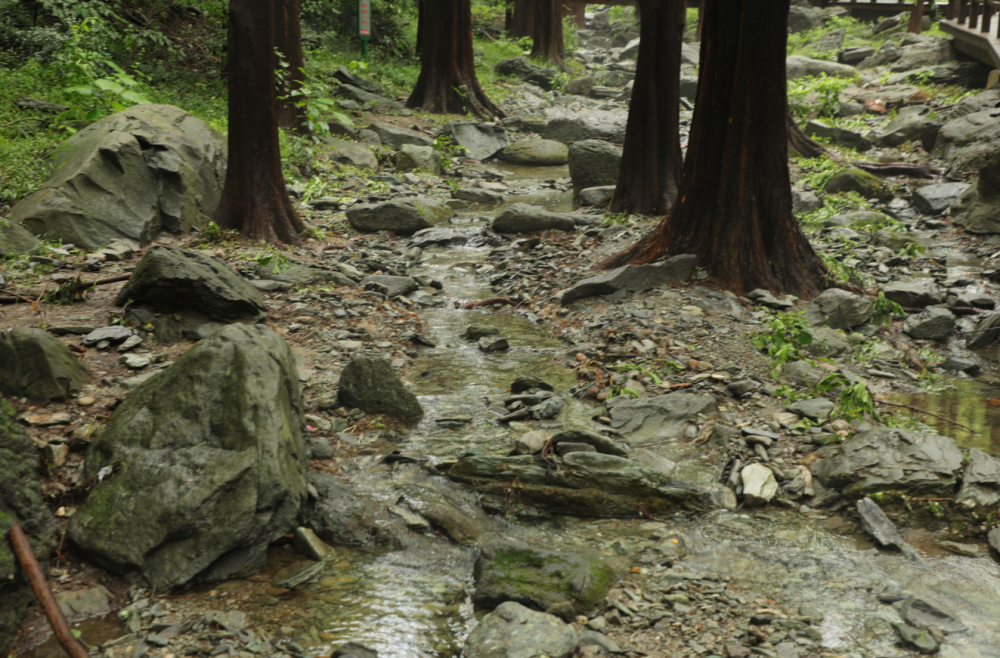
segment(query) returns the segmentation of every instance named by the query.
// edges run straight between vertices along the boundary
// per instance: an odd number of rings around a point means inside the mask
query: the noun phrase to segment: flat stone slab
[[[645,290],[661,285],[683,282],[689,278],[694,268],[697,257],[691,254],[682,254],[661,262],[643,265],[627,265],[599,275],[582,280],[563,293],[560,303],[565,306],[584,298],[611,294],[619,290],[634,292]]]

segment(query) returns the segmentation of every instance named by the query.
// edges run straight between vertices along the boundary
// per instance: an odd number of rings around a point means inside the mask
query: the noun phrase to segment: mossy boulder
[[[352,359],[342,371],[339,386],[339,397],[341,404],[350,407],[356,407],[370,413],[382,414],[402,419],[411,419],[423,416],[423,409],[413,392],[405,387],[398,374],[385,358],[372,356],[357,356]]]
[[[79,390],[92,378],[90,372],[59,339],[40,329],[20,327],[6,332],[0,331],[0,392],[10,395],[21,396],[46,402],[53,399],[62,399]]]
[[[476,584],[473,601],[477,606],[493,608],[506,601],[512,601],[543,611],[556,604],[570,602],[578,614],[587,614],[600,606],[616,579],[615,571],[598,557],[574,552],[546,550],[512,541],[500,540],[484,545],[476,563],[474,574]]]
[[[891,196],[891,191],[886,188],[881,180],[874,175],[857,168],[850,168],[836,174],[828,180],[824,187],[824,191],[831,194],[847,192],[856,192],[867,198],[886,198]]]
[[[14,411],[4,399],[0,397],[0,655],[7,655],[17,629],[27,612],[29,605],[35,598],[30,585],[19,566],[6,538],[9,530],[15,524],[21,525],[39,562],[46,566],[56,542],[57,526],[44,501],[38,469],[38,450],[16,422]]]
[[[346,214],[348,222],[356,229],[371,232],[385,230],[408,234],[427,228],[450,219],[456,213],[441,199],[423,196],[394,199],[376,204],[362,204],[351,207]]]
[[[295,527],[300,508],[307,495],[306,448],[303,436],[303,403],[294,357],[285,339],[267,327],[231,324],[198,343],[166,370],[143,382],[115,411],[101,437],[92,444],[85,465],[86,477],[106,474],[68,524],[68,538],[92,561],[125,578],[139,579],[161,591],[256,570],[263,565],[267,545]]]
[[[28,253],[38,247],[41,244],[37,238],[17,223],[12,223],[0,218],[0,256]]]

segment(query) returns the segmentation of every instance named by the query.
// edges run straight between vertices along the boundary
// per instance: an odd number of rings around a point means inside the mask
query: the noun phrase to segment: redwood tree
[[[230,0],[228,26],[228,164],[222,197],[212,219],[222,228],[236,229],[246,238],[300,245],[299,233],[306,228],[294,210],[286,191],[281,169],[276,102],[274,18],[274,4],[272,0]]]
[[[608,207],[609,212],[626,212],[630,214],[665,214],[674,203],[681,178],[682,158],[679,131],[679,89],[681,50],[686,11],[686,0],[638,0],[641,13],[639,51],[625,137],[623,156],[617,186]]]
[[[535,0],[514,0],[513,13],[511,19],[510,36],[514,38],[528,37],[533,36],[535,7]]]
[[[562,9],[562,0],[532,0],[535,8],[534,15],[534,23],[532,27],[533,49],[531,53],[531,57],[542,59],[556,65],[561,64],[565,54],[563,34]]]
[[[826,270],[792,215],[787,155],[788,145],[785,64],[789,0],[777,0],[764,6],[752,0],[706,0],[698,93],[678,201],[660,225],[630,249],[601,264],[606,267],[653,261],[668,253],[695,253],[699,264],[727,288],[743,292],[758,288],[810,297],[820,292]]]
[[[480,85],[476,75],[473,48],[470,0],[423,0],[420,23],[422,41],[420,77],[407,102],[407,107],[435,113],[473,114],[482,119],[504,117],[504,113],[488,98]]]
[[[304,68],[305,64],[301,42],[301,32],[299,0],[274,0],[275,22],[274,20],[275,46],[286,63],[284,84],[280,94],[282,99],[278,101],[278,119],[280,127],[293,129],[297,132],[302,132],[305,125],[305,110],[296,105],[297,97],[290,92],[300,89],[305,79]]]

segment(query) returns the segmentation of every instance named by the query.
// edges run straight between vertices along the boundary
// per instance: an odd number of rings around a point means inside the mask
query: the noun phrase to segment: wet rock
[[[545,139],[538,140],[529,140],[518,142],[504,149],[501,159],[514,164],[541,166],[560,166],[568,163],[568,145],[558,141]]]
[[[698,421],[700,415],[708,416],[715,413],[717,409],[715,400],[712,396],[689,393],[673,393],[650,398],[643,398],[627,400],[618,404],[610,411],[611,427],[623,435],[632,447],[653,442],[679,438],[683,435],[689,423]]]
[[[73,393],[81,391],[83,387],[91,378],[90,372],[59,339],[40,329],[19,327],[8,331],[0,331],[0,392],[9,395],[47,402],[54,399],[65,399]]]
[[[565,408],[565,403],[561,397],[556,396],[547,399],[541,403],[531,407],[532,417],[536,420],[544,420],[554,418]]]
[[[911,337],[917,339],[940,340],[951,334],[956,325],[956,318],[948,309],[940,307],[929,307],[919,313],[907,317],[903,324],[903,331]]]
[[[477,341],[485,337],[497,336],[500,334],[500,330],[494,327],[471,325],[463,332],[462,337],[467,339]],[[521,391],[513,391],[517,393]]]
[[[579,641],[576,630],[552,615],[533,611],[513,601],[508,601],[500,605],[475,628],[467,639],[461,655],[465,658],[566,658],[574,652]]]
[[[970,557],[977,557],[980,553],[980,547],[975,544],[965,544],[949,541],[937,541],[937,545],[956,554],[963,555]]]
[[[366,287],[369,283],[378,285],[383,287],[387,296],[391,298],[402,295],[406,295],[418,288],[418,284],[416,280],[411,277],[383,275],[366,275],[361,280],[362,287]]]
[[[468,244],[472,246],[482,246],[488,244],[495,244],[503,239],[488,233],[484,227],[480,226],[472,227],[448,228],[427,228],[414,233],[408,246],[422,249],[432,245],[459,245]]]
[[[966,509],[993,508],[1000,502],[1000,460],[977,449],[968,449],[967,454],[967,465],[962,476],[962,485],[954,499],[954,504]]]
[[[965,631],[969,628],[959,620],[956,615],[941,604],[912,593],[907,599],[894,605],[901,616],[908,624],[920,628],[933,628],[949,633],[956,633]]]
[[[301,553],[311,560],[321,561],[334,554],[334,550],[317,536],[310,528],[300,527],[295,530],[292,542],[294,547]]]
[[[472,122],[451,122],[444,125],[441,133],[450,136],[454,141],[466,149],[465,156],[469,158],[482,161],[494,156],[505,149],[510,143],[506,130],[499,126],[489,124]]]
[[[97,250],[123,237],[147,245],[163,230],[175,233],[185,233],[208,222],[220,198],[226,169],[227,149],[225,138],[203,121],[178,108],[167,105],[144,104],[134,106],[101,119],[82,129],[55,150],[49,159],[53,173],[38,191],[22,200],[11,212],[10,220],[36,235]]]
[[[972,359],[956,357],[950,357],[938,366],[945,370],[970,373],[974,373],[980,370],[980,365]]]
[[[56,545],[57,526],[44,498],[39,473],[39,453],[34,443],[15,421],[14,411],[6,400],[0,396],[0,536],[5,537],[0,543],[0,653],[7,654],[29,607],[36,599],[30,584],[18,564],[10,544],[6,539],[11,526],[20,523],[40,564],[46,564]]]
[[[523,455],[533,455],[541,452],[551,435],[541,431],[532,431],[521,435],[515,440],[514,454]]]
[[[894,524],[888,518],[877,504],[870,498],[866,497],[857,500],[857,510],[866,531],[881,546],[902,552],[912,552],[911,548],[905,543]]]
[[[396,161],[396,170],[400,172],[415,171],[422,171],[437,175],[442,172],[441,155],[430,146],[418,146],[410,144],[404,144],[400,149]]]
[[[341,404],[349,408],[359,408],[370,413],[381,414],[403,419],[415,418],[423,415],[423,409],[412,391],[405,387],[397,372],[392,368],[387,359],[379,356],[355,356],[343,369],[339,383],[339,397]]]
[[[507,350],[510,346],[506,338],[493,336],[489,336],[478,339],[478,346],[480,351],[488,353]]]
[[[522,375],[515,379],[510,386],[511,392],[517,394],[533,389],[539,389],[549,391],[554,391],[553,385],[534,375]],[[469,327],[466,331],[467,336],[472,330],[476,327]],[[496,333],[500,331],[492,328],[480,328],[483,329],[491,330]],[[469,335],[470,339],[475,337]]]
[[[928,631],[898,622],[893,622],[892,627],[894,632],[902,644],[922,654],[933,654],[939,651],[940,645]]]
[[[980,348],[995,342],[1000,334],[1000,314],[993,314],[983,318],[976,324],[976,332],[968,335],[966,339],[966,348],[971,350]]]
[[[271,583],[273,587],[291,589],[316,577],[323,569],[323,562],[311,560],[303,560],[294,563],[276,572],[273,577]]]
[[[136,266],[131,277],[116,297],[115,303],[120,306],[132,301],[170,308],[196,310],[219,320],[233,320],[248,317],[258,319],[265,317],[267,310],[259,291],[224,262],[199,252],[154,245]]]
[[[549,121],[541,133],[541,137],[568,144],[585,140],[600,139],[608,139],[615,143],[623,143],[628,113],[623,110],[608,111],[602,110],[587,110],[587,111],[563,113]]]
[[[391,124],[380,122],[375,122],[367,128],[377,134],[383,145],[387,146],[396,151],[400,151],[404,145],[423,146],[433,146],[433,140],[421,132],[404,128]]]
[[[494,607],[508,600],[543,611],[556,604],[571,602],[577,614],[587,614],[599,607],[615,581],[615,571],[602,561],[601,557],[566,551],[551,551],[507,540],[500,540],[484,545],[475,566],[474,575],[476,585],[473,601],[477,606]]]
[[[625,290],[629,292],[637,292],[663,285],[685,281],[691,276],[697,256],[687,254],[682,254],[661,262],[644,265],[627,265],[605,273],[579,281],[571,288],[561,295],[561,304],[565,306],[584,298],[611,294],[619,290]]]
[[[378,658],[377,651],[355,642],[349,642],[337,648],[332,654],[331,658]]]
[[[457,190],[453,194],[454,198],[472,203],[485,204],[500,204],[503,200],[503,194],[480,188],[462,188]]]
[[[996,551],[1000,554],[1000,528],[993,528],[988,534],[987,539],[990,546]]]
[[[403,233],[410,233],[429,228],[454,216],[455,212],[443,200],[433,197],[420,196],[395,199],[376,204],[365,204],[352,206],[346,213],[348,221],[354,228],[370,232],[385,230]]]
[[[361,168],[377,168],[378,160],[372,151],[366,145],[355,142],[331,138],[322,138],[322,142],[328,147],[327,154],[332,161],[341,164],[346,164]]]
[[[778,489],[778,484],[771,469],[761,464],[754,463],[748,465],[742,469],[741,474],[743,486],[744,503],[746,507],[757,507],[765,505],[773,499]]]
[[[882,286],[882,291],[887,299],[897,303],[906,308],[922,308],[943,302],[945,295],[932,279],[919,279],[911,282],[895,281]]]
[[[817,422],[824,422],[834,410],[836,405],[827,398],[815,398],[811,399],[801,400],[787,407],[788,411],[797,415],[805,417]]]
[[[479,507],[470,502],[466,493],[447,482],[435,477],[419,483],[404,484],[399,489],[401,496],[399,502],[429,521],[431,525],[453,541],[466,546],[476,546],[486,537],[497,530],[494,520]]]
[[[862,325],[873,316],[873,304],[869,298],[840,289],[832,288],[825,291],[813,299],[804,310],[806,318],[815,326],[826,324],[834,328],[848,329]]]
[[[570,146],[568,158],[569,169],[574,191],[578,198],[581,190],[594,187],[615,185],[618,180],[622,157],[622,149],[607,142],[599,140],[585,140],[576,142]]]
[[[334,475],[319,471],[308,471],[307,478],[310,488],[310,496],[303,505],[300,517],[301,523],[312,530],[323,541],[338,545],[356,546],[370,544],[373,540],[377,543],[392,542],[395,529],[386,512],[384,506],[357,492]]]
[[[552,442],[557,445],[561,443],[581,443],[593,446],[598,453],[620,456],[626,456],[628,452],[627,448],[610,438],[592,431],[580,429],[570,429],[557,433],[552,438]]]
[[[573,231],[576,227],[576,219],[570,215],[547,211],[542,207],[520,203],[516,203],[501,211],[493,221],[492,228],[498,233],[529,233],[548,230]]]
[[[918,188],[914,193],[913,198],[915,207],[921,212],[928,215],[939,215],[947,211],[951,204],[970,186],[965,183],[937,183]]]
[[[811,465],[811,472],[827,488],[840,489],[845,496],[855,498],[877,492],[893,490],[913,496],[952,497],[957,483],[957,478],[963,467],[963,454],[952,439],[944,436],[889,428],[875,428],[859,434],[840,446],[832,445],[819,449],[820,459]]]
[[[552,87],[553,80],[557,73],[556,69],[543,67],[534,64],[525,57],[519,56],[500,61],[494,67],[497,74],[504,77],[516,77],[530,83],[535,84],[546,90]]]
[[[858,72],[855,67],[830,61],[813,59],[799,55],[795,55],[786,58],[786,75],[789,80],[810,76],[819,77],[821,73],[831,77],[854,77]]]
[[[103,433],[92,444],[86,459],[86,477],[95,477],[103,467],[122,461],[119,472],[95,486],[86,502],[70,520],[67,537],[94,562],[128,578],[140,576],[150,585],[164,591],[195,582],[223,579],[241,570],[261,567],[267,546],[293,527],[307,490],[305,448],[302,432],[302,402],[295,360],[287,343],[268,327],[233,324],[191,348],[170,367],[144,382],[117,408]]]

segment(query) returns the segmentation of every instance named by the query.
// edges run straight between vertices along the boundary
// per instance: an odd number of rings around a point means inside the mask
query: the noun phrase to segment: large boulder
[[[886,299],[897,303],[906,308],[922,308],[944,302],[945,294],[933,279],[922,278],[911,281],[894,281],[882,286],[882,291]]]
[[[231,320],[250,317],[256,319],[265,318],[267,310],[259,291],[224,262],[204,253],[163,246],[153,246],[135,268],[130,279],[117,295],[116,304],[120,306],[133,301],[171,308],[197,310],[219,320]]]
[[[515,602],[511,601],[502,604],[484,617],[482,621],[469,635],[463,648],[462,658],[567,658],[576,650],[579,638],[575,629],[554,615],[533,611]]]
[[[913,196],[914,206],[922,213],[934,216],[946,212],[949,208],[971,185],[964,183],[934,183],[915,189]]]
[[[973,96],[962,99],[949,115],[949,120],[942,126],[932,152],[932,156],[949,162],[949,173],[959,175],[965,172],[980,170],[986,163],[990,156],[1000,150],[1000,124],[995,116],[997,103],[1000,102],[1000,89],[994,88]]]
[[[477,160],[485,160],[504,150],[510,143],[506,130],[496,125],[464,121],[446,123],[442,130],[443,134],[451,136],[454,141],[466,149],[466,157]]]
[[[519,203],[514,203],[499,213],[494,220],[492,226],[493,230],[498,233],[529,233],[548,230],[573,231],[576,227],[576,219],[571,215],[547,211],[543,207]]]
[[[569,148],[568,155],[569,171],[575,195],[579,196],[580,192],[584,189],[595,187],[615,185],[618,180],[622,159],[623,149],[605,141],[599,140],[584,140],[575,143]]]
[[[515,77],[539,86],[547,90],[552,88],[553,81],[557,73],[557,69],[542,67],[534,64],[525,57],[519,56],[498,62],[495,66],[495,70],[498,75],[505,77]]]
[[[817,451],[821,458],[810,466],[812,473],[825,487],[840,490],[845,496],[856,498],[884,491],[895,491],[913,496],[952,497],[957,487],[958,480],[963,468],[963,453],[951,438],[939,435],[880,427],[861,433],[842,445],[827,446]]]
[[[957,59],[958,53],[954,44],[954,39],[948,39],[937,41],[926,41],[903,46],[899,58],[888,68],[893,72],[902,72],[945,63]]]
[[[658,286],[686,281],[692,273],[697,257],[690,254],[682,254],[661,262],[643,265],[627,265],[599,275],[581,280],[561,295],[561,304],[565,306],[584,298],[611,294],[619,290],[638,292]]]
[[[203,121],[176,107],[165,105],[138,105],[104,118],[81,130],[54,151],[50,157],[53,173],[40,189],[17,204],[9,218],[35,235],[90,248],[99,248],[123,237],[146,245],[163,230],[175,233],[184,233],[209,221],[221,196],[227,161],[227,145],[224,137]]]
[[[601,606],[607,593],[615,583],[615,571],[598,557],[572,552],[547,550],[508,540],[497,540],[483,546],[474,568],[475,588],[473,603],[478,606],[492,608],[506,601],[515,601],[523,605],[544,611],[556,604],[570,603],[578,614],[586,615]]]
[[[569,143],[593,139],[608,139],[615,143],[623,143],[628,114],[625,110],[606,111],[602,110],[587,110],[579,112],[568,112],[562,111],[554,115],[541,132],[541,137],[569,144]]]
[[[940,123],[928,120],[931,110],[928,106],[920,105],[907,107],[900,110],[897,116],[885,126],[875,143],[882,147],[896,147],[906,142],[920,141],[926,151],[931,151],[941,127]]]
[[[939,307],[929,307],[918,313],[907,317],[904,321],[902,331],[912,338],[918,339],[939,340],[948,336],[956,328],[956,318],[947,308]]]
[[[61,340],[40,329],[20,327],[7,331],[0,331],[0,393],[47,402],[54,399],[65,399],[75,392],[79,392],[91,377],[90,372],[70,351]]]
[[[375,155],[365,144],[333,138],[322,138],[323,143],[330,147],[326,154],[334,163],[351,165],[360,168],[366,168],[375,169],[378,165],[378,161]]]
[[[0,256],[5,256],[13,254],[20,254],[27,253],[37,248],[41,243],[36,237],[19,224],[9,222],[0,217]]]
[[[873,316],[873,304],[869,298],[840,289],[832,288],[825,291],[812,300],[804,310],[805,316],[813,326],[828,325],[835,328],[848,329],[862,325]]]
[[[56,543],[57,525],[46,504],[39,475],[37,447],[16,423],[14,411],[4,399],[0,396],[0,538],[0,601],[0,655],[7,655],[19,627],[35,597],[27,578],[19,566],[7,538],[8,532],[13,525],[19,524],[27,536],[36,557],[42,565],[47,565]]]
[[[956,224],[960,224],[968,231],[974,233],[1000,233],[1000,149],[998,149],[980,170],[978,179],[975,184],[962,192],[958,198],[951,206],[949,211]]]
[[[352,206],[346,213],[348,221],[354,228],[364,231],[377,231],[386,230],[406,234],[429,228],[435,224],[443,222],[454,216],[454,210],[448,206],[444,200],[434,197],[418,196],[395,199],[376,204],[365,204]]]
[[[84,469],[87,478],[104,475],[68,525],[68,538],[94,562],[128,579],[140,578],[160,592],[204,581],[219,580],[263,566],[267,546],[294,527],[307,491],[305,442],[303,438],[303,404],[294,355],[283,338],[267,327],[232,324],[199,342],[167,369],[144,382],[129,395],[112,416],[103,434],[91,445]]]
[[[433,140],[429,137],[420,132],[381,122],[375,122],[366,128],[376,133],[379,137],[382,144],[393,149],[399,151],[404,144],[410,144],[416,146],[433,146]]]
[[[412,391],[405,387],[398,374],[385,358],[364,355],[354,357],[343,369],[339,383],[339,398],[342,405],[359,408],[370,413],[381,414],[403,419],[413,419],[423,415],[423,409]]]
[[[568,164],[568,147],[561,142],[544,139],[537,140],[527,140],[516,143],[504,149],[501,157],[504,161],[514,164],[541,166],[558,166]]]
[[[822,25],[822,11],[818,8],[810,6],[791,6],[789,9],[788,22],[788,32],[795,33],[808,31]]]
[[[400,148],[395,167],[397,172],[422,171],[437,175],[442,171],[441,154],[429,146],[417,146],[410,144],[404,144]]]
[[[683,437],[688,425],[716,412],[717,408],[715,400],[712,396],[689,393],[672,393],[650,398],[640,398],[623,401],[610,409],[611,427],[623,435],[630,445],[635,446]]]

